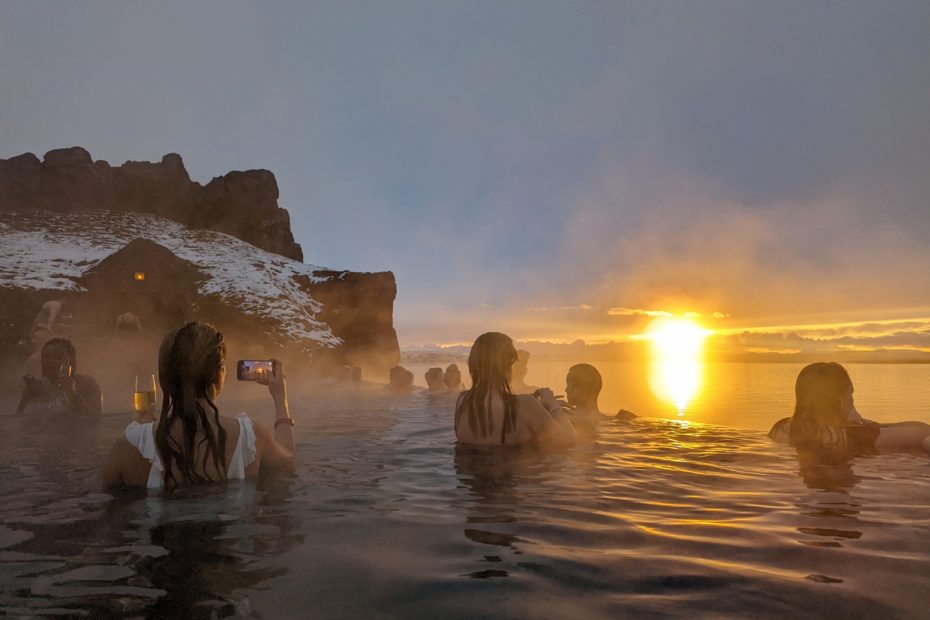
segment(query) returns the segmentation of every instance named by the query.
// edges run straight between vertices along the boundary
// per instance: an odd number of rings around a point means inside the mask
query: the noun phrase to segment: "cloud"
[[[785,315],[816,314],[827,317],[860,309],[878,312],[922,305],[929,296],[930,230],[930,83],[925,77],[930,48],[930,3],[784,1],[779,3],[589,3],[583,12],[563,2],[525,7],[510,3],[280,5],[261,12],[246,4],[188,5],[164,3],[128,8],[90,2],[51,13],[39,3],[0,4],[0,83],[18,85],[0,90],[2,157],[81,143],[103,160],[156,159],[170,150],[182,153],[193,177],[203,181],[228,169],[271,168],[308,260],[341,268],[394,271],[399,286],[394,318],[402,342],[466,341],[490,327],[534,337],[623,338],[659,312],[775,324]],[[593,309],[572,309],[579,298]]]
[[[531,306],[524,309],[528,312],[532,312],[536,313],[557,311],[561,312],[576,311],[581,311],[585,312],[593,310],[593,306],[586,304],[579,304],[577,305],[571,305],[554,307],[544,306]]]

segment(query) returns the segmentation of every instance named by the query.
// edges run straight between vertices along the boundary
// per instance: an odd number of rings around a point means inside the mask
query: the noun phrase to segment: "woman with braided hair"
[[[275,403],[276,418],[273,434],[250,420],[244,412],[235,418],[220,415],[215,401],[224,384],[226,375],[226,347],[222,334],[209,324],[194,322],[169,333],[162,342],[159,352],[159,380],[163,396],[161,415],[157,421],[144,423],[132,422],[126,428],[125,435],[116,442],[103,473],[105,488],[134,487],[165,488],[253,477],[267,470],[293,471],[293,421],[288,410],[284,369],[280,361],[275,361],[275,371],[264,380]]]
[[[457,439],[461,444],[510,446],[523,445],[553,446],[570,444],[576,441],[575,429],[549,388],[538,389],[534,394],[514,395],[511,390],[512,367],[517,358],[517,352],[512,341],[506,334],[488,331],[477,338],[470,352],[468,366],[473,386],[460,394],[456,403],[454,424]]]

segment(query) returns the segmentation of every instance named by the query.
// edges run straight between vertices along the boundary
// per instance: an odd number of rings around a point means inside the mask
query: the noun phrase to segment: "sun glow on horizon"
[[[643,336],[652,342],[653,359],[650,377],[650,387],[657,397],[675,406],[679,417],[683,416],[686,408],[699,391],[703,380],[703,344],[710,332],[702,327],[694,320],[687,318],[662,317],[652,321]]]

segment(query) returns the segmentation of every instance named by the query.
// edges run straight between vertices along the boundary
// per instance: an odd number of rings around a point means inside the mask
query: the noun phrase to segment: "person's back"
[[[456,402],[454,426],[457,440],[464,444],[488,446],[513,446],[534,444],[544,447],[574,443],[576,439],[575,431],[550,390],[541,388],[535,395],[515,395],[510,392],[509,382],[511,369],[516,358],[516,351],[510,338],[503,334],[490,331],[476,339],[469,356],[469,369],[472,379],[472,387],[461,394]]]
[[[161,416],[157,422],[132,422],[127,426],[123,437],[116,441],[103,473],[104,488],[139,487],[157,488],[252,477],[264,470],[293,470],[293,421],[288,412],[284,371],[280,361],[275,360],[273,372],[260,381],[268,386],[275,403],[276,417],[273,435],[241,413],[237,418],[221,416],[213,401],[225,383],[225,344],[221,334],[208,325],[192,323],[166,336],[159,353],[159,379],[162,387],[163,401]]]
[[[448,391],[456,392],[461,390],[463,388],[461,372],[456,364],[454,363],[448,365],[443,374],[443,380],[444,388]]]
[[[432,392],[440,391],[444,390],[445,386],[443,380],[443,370],[438,367],[434,367],[427,370],[424,376],[428,390]]]
[[[799,448],[853,454],[859,453],[924,450],[930,452],[930,425],[922,422],[876,423],[863,419],[855,408],[853,396],[853,385],[846,370],[840,364],[819,362],[807,366],[799,373],[795,387],[796,401],[794,414],[775,423],[767,436],[777,441],[788,442]]]
[[[258,474],[260,469],[255,428],[246,414],[242,414],[237,418],[220,415],[217,420],[208,420],[209,432],[204,428],[194,434],[194,452],[191,461],[196,464],[194,470],[197,482],[208,482],[252,478]],[[104,485],[108,488],[119,486],[159,489],[164,486],[164,462],[158,451],[155,439],[158,422],[143,423],[133,422],[127,426],[124,437],[115,444],[113,455],[123,464],[119,472],[119,481]],[[226,438],[221,469],[210,457],[205,448],[209,436],[218,436],[221,429]],[[170,441],[179,445],[185,441],[184,435],[175,427],[170,434]],[[182,472],[174,465],[170,477],[176,481],[182,479]]]
[[[505,428],[505,408],[503,399],[498,395],[491,395],[488,413],[490,418],[486,433],[482,434],[479,429],[472,429],[467,421],[459,423],[455,428],[457,440],[465,444],[488,446],[518,446],[532,444],[544,446],[559,444],[569,444],[574,442],[574,430],[569,431],[570,423],[566,420],[561,426],[553,419],[553,415],[565,416],[555,402],[551,413],[538,396],[526,394],[513,395],[515,410],[513,426]]]

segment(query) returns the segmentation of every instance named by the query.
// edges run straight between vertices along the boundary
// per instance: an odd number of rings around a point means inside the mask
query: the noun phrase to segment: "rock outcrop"
[[[397,291],[394,275],[390,272],[369,273],[343,272],[321,270],[314,273],[319,279],[314,283],[306,282],[307,290],[322,306],[317,318],[328,325],[334,335],[344,341],[339,348],[339,355],[332,361],[338,365],[344,364],[386,371],[398,363],[400,354],[396,332],[393,326],[393,304]]]
[[[127,162],[117,167],[93,158],[84,148],[50,150],[42,160],[29,153],[0,161],[0,363],[17,362],[36,345],[31,340],[32,321],[42,304],[53,299],[63,301],[69,325],[61,333],[92,349],[116,329],[117,318],[129,312],[140,320],[144,338],[153,338],[190,319],[216,323],[243,351],[309,363],[324,374],[344,365],[362,366],[367,376],[381,376],[399,361],[399,349],[393,323],[393,305],[397,290],[392,272],[360,273],[335,270],[304,264],[300,246],[293,241],[288,212],[278,206],[278,188],[274,175],[266,170],[231,172],[202,185],[191,180],[179,155],[169,153],[159,162]],[[131,347],[119,355],[135,355]]]
[[[94,161],[88,151],[79,146],[48,151],[41,162],[35,155],[28,153],[0,161],[0,211],[21,211],[35,209],[59,211],[108,210],[156,214],[194,228],[223,232],[237,237],[259,248],[299,261],[303,260],[303,255],[291,232],[288,212],[278,206],[278,187],[273,173],[267,170],[234,171],[213,179],[205,186],[191,180],[179,155],[167,154],[158,163],[129,161],[117,167],[102,160]]]

